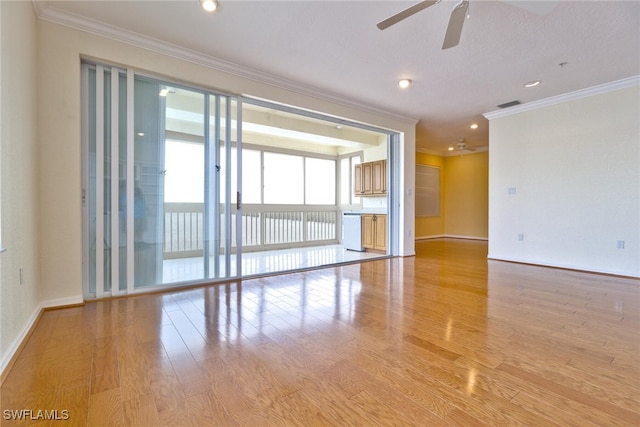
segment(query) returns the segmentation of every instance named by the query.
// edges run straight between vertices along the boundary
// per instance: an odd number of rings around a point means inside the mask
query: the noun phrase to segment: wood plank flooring
[[[45,312],[0,389],[0,425],[105,426],[493,426],[640,426],[640,280],[486,260],[487,242],[447,240],[417,242],[417,257],[388,259],[180,291],[95,302],[78,307]]]

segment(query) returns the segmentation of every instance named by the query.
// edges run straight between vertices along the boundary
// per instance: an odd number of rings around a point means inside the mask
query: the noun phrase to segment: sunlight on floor
[[[244,253],[242,257],[242,277],[317,267],[382,257],[386,254],[345,250],[342,245],[329,245],[323,246]],[[172,283],[198,280],[202,280],[204,276],[203,257],[188,258],[165,260],[163,264],[163,283]],[[222,260],[220,264],[221,272],[220,276],[224,276],[225,265]],[[231,272],[235,272],[235,257],[232,257]]]

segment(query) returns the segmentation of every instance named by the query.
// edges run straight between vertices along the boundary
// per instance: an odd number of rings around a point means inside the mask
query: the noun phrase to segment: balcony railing
[[[204,241],[204,203],[164,203],[164,259],[196,257],[203,255]]]
[[[313,244],[329,244],[338,242],[339,213],[336,206],[308,205],[244,205],[241,220],[243,232],[242,239],[243,252],[307,246]],[[165,203],[164,226],[164,259],[203,256],[204,242],[204,204],[194,203]],[[236,214],[234,209],[231,220],[232,230],[232,247],[236,248]],[[224,214],[220,222],[224,224]]]

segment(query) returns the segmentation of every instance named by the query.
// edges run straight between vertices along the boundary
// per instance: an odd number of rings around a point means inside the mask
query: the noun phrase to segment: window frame
[[[342,184],[344,177],[342,177],[342,166],[339,167],[339,178],[338,182],[340,190],[338,196],[338,206],[342,211],[362,208],[362,197],[355,196],[353,192],[354,186],[354,166],[353,159],[358,157],[360,165],[363,161],[364,153],[361,151],[351,153],[340,155],[337,160],[340,164],[345,159],[349,159],[349,174],[347,178],[348,182],[347,190],[348,194],[348,203],[343,203],[342,192]]]

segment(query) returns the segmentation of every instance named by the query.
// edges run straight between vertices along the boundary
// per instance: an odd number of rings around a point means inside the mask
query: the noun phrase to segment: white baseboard
[[[484,237],[468,236],[458,235],[443,234],[439,235],[422,236],[414,238],[416,241],[423,240],[439,239],[444,238],[458,239],[473,240],[488,241],[488,238]]]
[[[487,256],[487,260],[494,261],[507,262],[534,266],[551,268],[597,274],[601,274],[620,277],[626,277],[635,279],[640,278],[640,274],[636,272],[618,271],[607,269],[588,267],[572,265],[560,263],[553,263],[546,261],[533,260],[500,256],[494,256],[492,253]]]
[[[423,236],[416,236],[415,240],[417,241],[424,240],[428,240],[444,238],[447,237],[443,234],[439,235],[435,235]]]
[[[445,238],[457,239],[474,240],[484,241],[488,241],[488,238],[486,237],[469,236],[459,235],[445,235]]]
[[[12,341],[6,353],[2,357],[0,361],[0,378],[4,378],[5,370],[18,350],[20,349],[22,344],[37,321],[41,313],[45,308],[62,307],[72,305],[82,304],[84,300],[82,296],[73,296],[75,297],[70,297],[44,301],[41,301],[36,307],[18,336]]]
[[[0,362],[0,373],[4,374],[4,372],[14,355],[20,347],[23,341],[26,339],[29,332],[38,318],[41,312],[42,308],[41,304],[39,304],[32,313],[24,327],[18,336],[13,340],[8,348],[7,352],[3,356]],[[4,375],[0,375],[0,377],[4,377]]]
[[[77,296],[56,299],[43,301],[40,303],[41,308],[48,308],[59,307],[61,308],[66,306],[82,304],[84,303],[84,298],[81,295]]]

